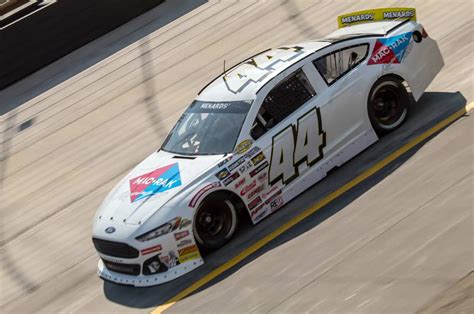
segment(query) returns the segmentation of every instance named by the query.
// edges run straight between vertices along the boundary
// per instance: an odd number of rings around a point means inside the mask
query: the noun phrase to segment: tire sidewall
[[[400,80],[394,77],[384,77],[375,82],[369,94],[367,105],[368,107],[368,115],[373,128],[378,135],[381,136],[389,133],[395,130],[401,126],[407,118],[409,111],[409,96],[407,91],[405,87]],[[401,115],[398,120],[390,125],[384,125],[380,123],[375,116],[373,108],[373,101],[378,92],[381,89],[388,87],[395,88],[397,91],[397,97],[399,105],[403,106],[403,111]]]
[[[212,242],[206,242],[199,234],[196,227],[197,219],[198,215],[204,206],[209,206],[209,201],[205,201],[201,203],[197,210],[194,218],[193,227],[193,231],[196,242],[201,248],[207,251],[212,251],[217,249],[221,247],[231,239],[237,229],[238,223],[238,216],[236,208],[232,202],[227,199],[219,198],[213,201],[221,204],[223,210],[228,210],[230,214],[231,224],[229,229],[227,233],[222,237]]]

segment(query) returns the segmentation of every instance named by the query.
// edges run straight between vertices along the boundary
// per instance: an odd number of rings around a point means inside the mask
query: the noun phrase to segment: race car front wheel
[[[389,133],[393,131],[403,124],[408,114],[409,96],[405,87],[400,80],[393,77],[384,77],[377,81],[372,88],[369,96],[368,105],[368,112],[370,120],[374,129],[379,136]]]
[[[199,246],[205,250],[210,251],[214,250],[224,245],[233,235],[237,229],[238,217],[235,206],[228,200],[218,195],[205,200],[198,209],[195,218],[194,225],[194,232],[195,238]]]

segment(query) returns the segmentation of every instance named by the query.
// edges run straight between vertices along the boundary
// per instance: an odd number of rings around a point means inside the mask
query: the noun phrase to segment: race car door
[[[281,190],[288,192],[283,194],[285,202],[301,192],[303,188],[297,188],[300,176],[310,167],[323,158],[323,148],[325,144],[325,135],[321,128],[321,118],[319,110],[314,104],[316,92],[305,72],[305,68],[313,65],[309,64],[291,72],[287,71],[274,79],[277,83],[266,87],[263,93],[265,95],[251,129],[251,136],[263,150],[266,157],[269,161],[267,185],[267,190]],[[294,193],[288,194],[289,186]]]

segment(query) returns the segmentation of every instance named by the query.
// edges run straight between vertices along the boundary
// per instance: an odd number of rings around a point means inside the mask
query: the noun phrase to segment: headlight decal
[[[160,226],[137,237],[135,239],[141,242],[144,242],[157,238],[161,236],[169,233],[175,230],[180,226],[181,222],[181,217],[177,217]]]

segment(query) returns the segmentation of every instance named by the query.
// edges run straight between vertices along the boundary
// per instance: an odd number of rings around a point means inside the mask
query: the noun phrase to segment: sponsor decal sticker
[[[378,39],[375,44],[375,46],[371,56],[368,62],[368,65],[381,64],[398,64],[402,62],[412,38],[412,32],[408,32],[394,37]]]
[[[235,150],[235,153],[239,155],[244,153],[249,150],[253,142],[252,140],[248,139],[247,139],[238,144]]]
[[[201,104],[200,108],[203,109],[220,110],[226,110],[230,105],[230,103],[201,103]]]
[[[406,10],[401,10],[389,11],[383,12],[383,19],[389,20],[390,19],[411,19],[415,17],[416,13],[414,9],[404,9]]]
[[[363,23],[379,21],[390,20],[396,19],[403,20],[409,19],[415,21],[416,21],[416,10],[413,8],[381,8],[379,9],[373,9],[360,11],[342,15],[338,17],[338,24],[339,28]]]
[[[199,256],[200,256],[196,245],[192,245],[178,250],[179,255],[179,259],[180,263],[182,263],[199,258]]]
[[[162,246],[160,245],[155,245],[155,246],[141,250],[141,254],[144,255],[152,253],[161,251],[162,250]]]
[[[261,182],[261,181],[265,181],[267,177],[268,174],[265,172],[261,173],[259,176],[258,174],[257,180]]]
[[[183,230],[185,231],[176,232],[174,235],[174,236],[176,240],[177,241],[178,241],[190,235],[190,234],[188,230]]]
[[[232,171],[237,168],[245,162],[245,158],[243,157],[240,158],[228,166],[228,170],[231,171]]]
[[[257,207],[251,211],[251,216],[252,220],[256,220],[257,216],[261,215],[260,214],[265,212],[264,208],[264,204],[261,204],[261,205]]]
[[[244,173],[251,168],[252,168],[252,163],[250,162],[245,163],[243,166],[242,165],[239,169],[239,172],[243,174]]]
[[[255,222],[259,221],[265,217],[267,213],[267,211],[264,211],[262,212],[254,218],[254,220]]]
[[[164,264],[169,268],[172,268],[180,264],[180,262],[176,256],[176,255],[174,251],[171,251],[167,254],[169,255],[161,256],[159,257],[160,261]]]
[[[352,24],[356,22],[360,22],[373,21],[375,18],[375,14],[371,13],[366,13],[368,14],[358,14],[342,17],[341,20],[342,24]]]
[[[226,158],[225,159],[218,163],[218,166],[219,168],[223,166],[229,162],[232,158],[232,156],[230,156]]]
[[[194,208],[199,200],[204,194],[213,189],[221,186],[221,183],[219,182],[214,182],[208,185],[207,185],[196,193],[191,200],[189,204],[189,206]]]
[[[177,244],[177,247],[182,247],[192,243],[192,240],[190,239],[185,239],[183,240]]]
[[[257,197],[248,203],[248,208],[251,210],[257,206],[262,202],[262,200],[260,196],[257,196]]]
[[[132,179],[129,181],[131,202],[133,202],[164,192],[182,185],[178,163],[175,163],[155,170]]]
[[[254,147],[247,152],[243,157],[247,159],[254,155],[255,154],[260,151],[260,148],[257,146]]]
[[[226,178],[223,182],[224,185],[227,186],[240,176],[241,175],[237,172],[233,173],[230,177]]]
[[[180,224],[179,229],[183,229],[190,225],[191,225],[191,220],[187,218],[182,218],[180,222]]]
[[[264,160],[265,160],[265,156],[264,156],[263,152],[260,152],[260,153],[253,157],[251,160],[254,166],[258,165],[258,164]]]
[[[263,191],[265,187],[265,184],[260,184],[262,185],[257,186],[254,190],[250,191],[247,196],[248,199],[251,199],[256,195]]]
[[[277,196],[273,198],[270,202],[271,211],[273,212],[282,207],[284,204],[283,198],[281,196],[277,195]]]
[[[256,180],[253,180],[250,184],[246,186],[240,191],[240,195],[243,196],[248,192],[252,190],[256,185]]]
[[[268,198],[265,202],[265,204],[269,204],[271,202],[282,193],[282,190],[281,189],[279,190],[274,194]]]
[[[267,191],[261,194],[262,198],[265,199],[270,195],[272,195],[273,192],[280,188],[279,185],[275,185],[271,187],[270,190]]]
[[[239,188],[245,183],[246,179],[244,176],[243,178],[236,182],[235,187],[235,189],[238,189]]]
[[[225,168],[221,170],[214,175],[218,178],[218,179],[222,181],[223,180],[229,176],[230,175],[230,171],[226,168]]]
[[[250,176],[253,177],[259,173],[263,170],[268,167],[269,164],[266,160],[265,162],[261,164],[256,168],[250,172]]]

